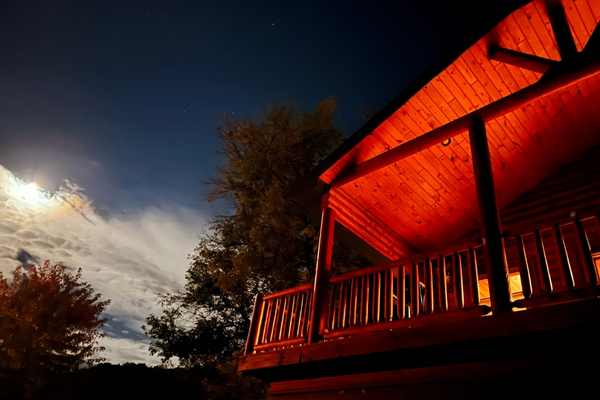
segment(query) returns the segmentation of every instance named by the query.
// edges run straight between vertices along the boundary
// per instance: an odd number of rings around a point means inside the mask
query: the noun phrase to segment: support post
[[[258,344],[258,336],[260,332],[260,326],[262,322],[263,310],[263,297],[261,293],[257,293],[255,297],[253,309],[252,314],[250,320],[250,324],[247,338],[244,351],[244,355],[247,355],[253,352],[255,344]]]
[[[512,310],[508,280],[508,272],[504,260],[500,222],[495,193],[492,168],[484,120],[478,116],[474,116],[469,127],[469,135],[478,204],[480,213],[480,219],[483,244],[483,254],[488,274],[490,285],[491,302],[494,313],[508,312]]]
[[[313,293],[308,334],[308,343],[312,343],[318,340],[320,333],[324,331],[327,325],[328,311],[328,304],[327,304],[329,285],[329,278],[331,271],[331,265],[333,250],[333,245],[335,222],[334,213],[325,201],[322,207],[322,212],[314,280]]]

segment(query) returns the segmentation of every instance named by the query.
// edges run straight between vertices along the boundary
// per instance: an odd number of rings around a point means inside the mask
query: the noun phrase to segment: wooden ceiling
[[[465,132],[454,137],[449,145],[438,144],[358,179],[330,190],[329,199],[338,221],[390,259],[398,259],[411,253],[437,249],[459,241],[478,228],[478,214],[468,137]],[[558,61],[561,56],[542,0],[529,3],[512,13],[412,96],[373,130],[326,169],[319,178],[328,185],[347,169],[534,83],[541,78],[542,73],[489,59],[489,48],[495,46]],[[566,163],[572,161],[588,148],[600,142],[600,79],[597,75],[486,123],[499,207],[505,205]],[[563,0],[562,4],[578,51],[583,50],[600,19],[600,0]]]

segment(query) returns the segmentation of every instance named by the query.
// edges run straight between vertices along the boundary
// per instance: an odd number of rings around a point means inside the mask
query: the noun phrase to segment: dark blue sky
[[[53,188],[66,177],[85,187],[100,208],[112,212],[157,205],[179,205],[206,208],[203,182],[213,175],[220,158],[216,130],[225,112],[249,117],[258,115],[269,103],[290,102],[304,108],[313,106],[321,99],[332,95],[339,100],[338,125],[348,135],[365,123],[365,115],[381,108],[423,72],[475,39],[474,35],[517,1],[481,1],[477,0],[366,2],[241,2],[219,1],[103,2],[55,0],[33,7],[22,1],[1,3],[0,17],[0,163],[25,178]]]

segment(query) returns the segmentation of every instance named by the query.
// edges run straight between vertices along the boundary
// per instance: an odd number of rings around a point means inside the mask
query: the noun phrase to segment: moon
[[[39,186],[36,182],[25,182],[18,178],[12,178],[9,182],[8,193],[16,202],[23,206],[35,209],[41,209],[53,206],[56,204],[57,199]]]

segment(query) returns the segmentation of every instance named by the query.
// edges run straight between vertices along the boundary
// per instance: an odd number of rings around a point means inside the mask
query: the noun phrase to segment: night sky
[[[0,17],[0,163],[17,175],[51,189],[67,178],[82,186],[101,212],[106,214],[173,205],[198,208],[209,215],[215,211],[205,200],[205,181],[213,175],[220,159],[216,129],[226,112],[245,117],[257,116],[269,103],[288,102],[303,108],[313,107],[321,98],[332,96],[338,98],[338,126],[348,135],[361,126],[369,116],[399,94],[409,83],[477,38],[478,34],[516,2],[500,1],[289,2],[233,2],[227,1],[101,2],[56,0],[33,6],[26,2],[2,2]]]

